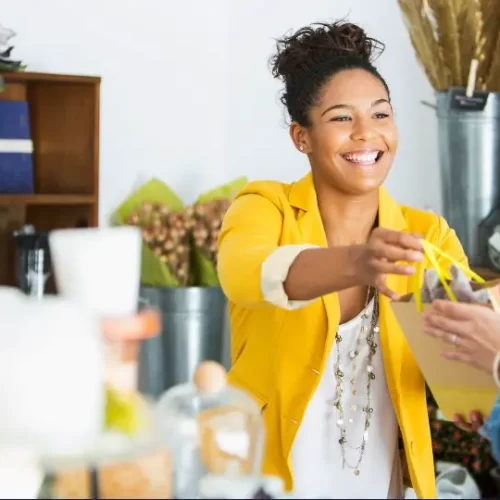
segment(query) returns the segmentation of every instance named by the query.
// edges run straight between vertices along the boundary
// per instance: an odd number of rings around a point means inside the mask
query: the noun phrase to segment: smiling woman
[[[284,82],[282,101],[290,115],[290,135],[295,148],[308,159],[312,172],[293,184],[265,181],[250,183],[236,198],[225,218],[219,241],[219,278],[230,303],[232,366],[229,376],[232,383],[246,389],[261,404],[268,434],[264,465],[265,472],[280,475],[299,498],[402,498],[404,479],[421,498],[435,498],[435,479],[424,381],[388,302],[412,290],[413,263],[422,259],[420,235],[462,263],[466,258],[454,232],[435,214],[398,205],[381,186],[391,169],[398,142],[389,89],[372,62],[383,50],[383,44],[371,38],[359,26],[346,22],[307,26],[279,41],[272,62],[272,74]]]
[[[335,183],[339,189],[355,194],[378,187],[388,174],[397,145],[397,130],[394,122],[388,85],[371,62],[385,49],[382,43],[366,36],[359,27],[347,23],[338,24],[333,28],[327,24],[304,28],[278,42],[278,51],[273,60],[273,75],[283,80],[286,86],[281,99],[293,121],[289,131],[298,150],[309,155],[313,174],[330,184]]]

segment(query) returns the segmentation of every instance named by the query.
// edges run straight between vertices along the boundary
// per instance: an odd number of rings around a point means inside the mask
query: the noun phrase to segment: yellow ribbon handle
[[[437,256],[439,256],[450,264],[455,266],[461,270],[470,280],[479,283],[484,283],[485,280],[461,263],[457,261],[437,247],[425,240],[422,240],[422,246],[425,257],[428,259],[432,267],[436,272],[439,279],[449,299],[456,302],[457,300],[448,283],[450,276],[449,272],[440,266]],[[425,270],[425,258],[417,267],[417,271],[415,275],[414,284],[414,295],[417,311],[422,312],[423,308],[421,293],[421,287]]]

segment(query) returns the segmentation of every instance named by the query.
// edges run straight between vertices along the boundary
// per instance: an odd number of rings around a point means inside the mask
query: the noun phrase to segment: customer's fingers
[[[482,413],[476,410],[475,410],[470,412],[470,416],[469,416],[471,424],[472,429],[477,432],[481,428],[484,423],[484,419]]]
[[[424,321],[424,331],[438,331],[455,335],[459,337],[467,337],[471,335],[469,323],[467,321],[454,319],[446,316],[442,316],[437,313],[434,313],[432,310],[425,313],[423,317]]]
[[[472,319],[476,317],[478,313],[478,308],[484,307],[476,304],[470,304],[459,302],[455,302],[447,300],[434,300],[429,311],[440,316],[458,320],[463,320]]]
[[[462,430],[466,432],[472,432],[472,428],[471,424],[467,423],[461,415],[457,414],[455,414],[453,418],[453,420],[454,424]]]
[[[442,357],[449,360],[455,361],[472,365],[474,364],[474,360],[472,356],[468,351],[460,349],[456,349],[452,351],[446,351],[442,353]]]

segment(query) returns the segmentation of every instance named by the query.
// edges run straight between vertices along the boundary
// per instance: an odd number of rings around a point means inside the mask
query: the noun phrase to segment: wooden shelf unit
[[[33,156],[35,193],[26,195],[0,194],[0,285],[15,285],[14,244],[12,232],[25,224],[33,224],[37,230],[46,231],[59,228],[98,226],[99,165],[100,77],[93,77],[23,72],[15,73],[0,73],[0,99],[28,101],[29,105],[31,132],[34,148]]]

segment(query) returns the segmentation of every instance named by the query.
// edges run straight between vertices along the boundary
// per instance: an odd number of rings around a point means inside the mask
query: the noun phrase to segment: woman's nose
[[[362,119],[358,119],[353,122],[353,127],[351,133],[351,139],[361,141],[368,141],[374,138],[375,132],[373,124],[366,120]]]

